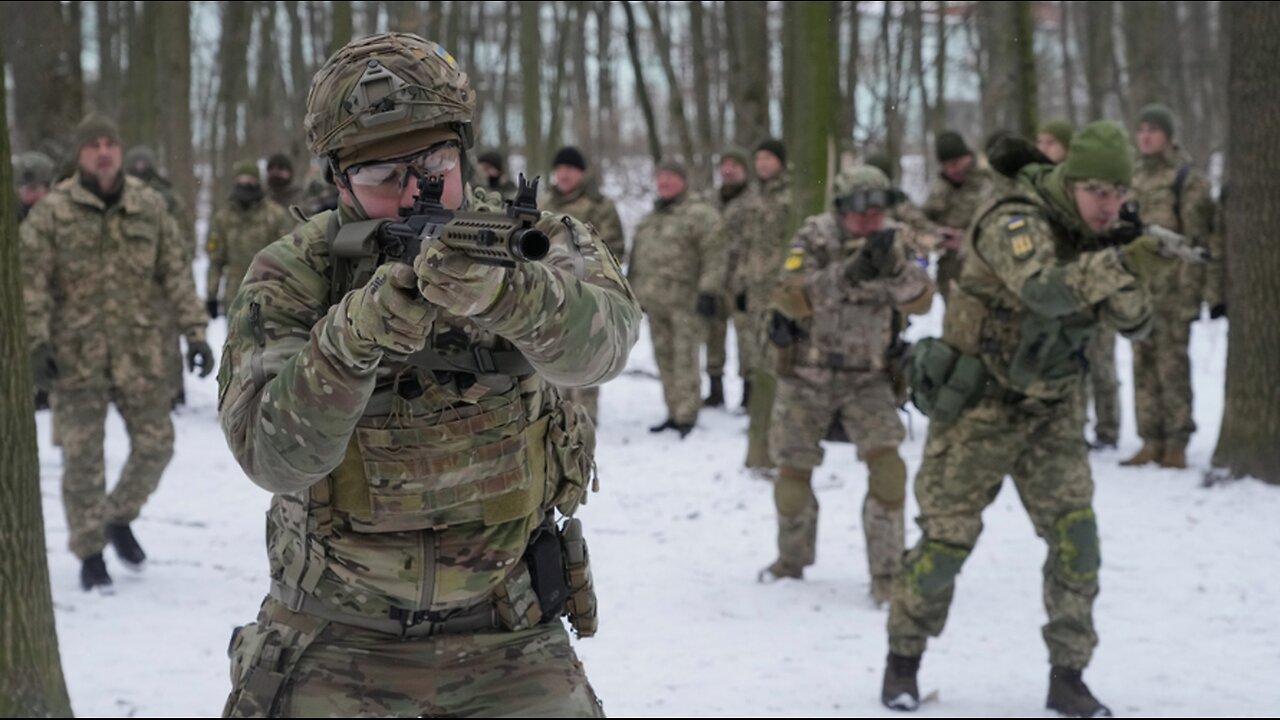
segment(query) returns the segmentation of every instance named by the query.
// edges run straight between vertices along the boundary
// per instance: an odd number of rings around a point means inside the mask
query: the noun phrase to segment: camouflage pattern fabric
[[[716,317],[708,318],[702,318],[705,330],[704,340],[706,361],[705,366],[707,375],[714,377],[719,377],[723,376],[727,360],[727,352],[726,347],[728,327],[728,320],[727,315],[724,311],[731,299],[726,296],[722,295],[718,298],[718,307],[721,311]]]
[[[585,180],[584,184],[570,193],[562,193],[554,186],[540,201],[540,206],[544,211],[567,215],[594,227],[607,247],[617,260],[619,264],[623,263],[625,255],[625,239],[621,221],[614,202],[593,189],[589,189]]]
[[[722,187],[719,196],[726,260],[727,291],[722,300],[725,305],[725,314],[732,319],[736,338],[739,374],[742,379],[749,380],[759,363],[760,346],[763,336],[750,310],[740,310],[737,306],[737,297],[748,292],[744,275],[738,269],[743,260],[743,252],[747,237],[754,227],[753,221],[757,190],[755,184],[747,182],[740,189],[728,191]],[[723,374],[725,340],[722,335],[727,334],[727,320],[717,319],[708,322],[708,374]],[[717,367],[721,369],[720,373],[711,372]]]
[[[980,356],[989,375],[984,398],[963,411],[954,422],[930,422],[923,463],[914,482],[923,537],[905,557],[902,573],[896,584],[888,627],[891,652],[909,657],[922,654],[927,638],[942,633],[958,574],[982,529],[981,512],[994,500],[1006,474],[1011,476],[1038,535],[1048,544],[1049,555],[1044,568],[1044,600],[1049,619],[1043,630],[1053,666],[1085,668],[1097,642],[1091,615],[1100,560],[1096,522],[1091,505],[1093,486],[1083,434],[1083,364],[1045,363],[1039,374],[1027,379],[1020,335],[1057,328],[1031,355],[1062,345],[1061,356],[1078,354],[1093,328],[1102,318],[1129,335],[1147,331],[1151,312],[1149,296],[1121,264],[1114,248],[1082,253],[1086,238],[1071,240],[1074,231],[1062,221],[1068,201],[1060,170],[1054,170],[1042,182],[1024,187],[1021,194],[990,205],[967,237],[967,258],[944,319],[944,340],[963,353]]]
[[[486,632],[401,639],[338,623],[322,622],[289,610],[273,600],[266,601],[257,622],[239,630],[232,651],[233,689],[223,713],[226,717],[604,717],[603,710],[572,647],[565,629],[557,622],[518,632]],[[301,658],[288,652],[305,645]],[[377,679],[376,693],[369,688],[372,677]]]
[[[566,413],[552,384],[574,387],[598,384],[620,373],[636,337],[640,311],[613,257],[584,225],[545,213],[538,225],[553,241],[546,261],[522,265],[507,272],[506,289],[492,308],[469,319],[436,312],[428,344],[444,352],[451,347],[519,350],[537,372],[525,378],[426,371],[353,342],[340,304],[331,306],[332,263],[326,232],[332,213],[322,213],[256,255],[228,316],[229,333],[219,380],[221,423],[233,452],[250,479],[275,494],[269,515],[268,552],[274,579],[344,613],[383,619],[394,611],[448,611],[476,606],[529,585],[521,558],[547,507],[574,508],[564,500],[589,482],[592,436],[575,415]],[[497,198],[479,190],[467,194],[472,205],[498,212]],[[351,221],[349,210],[342,208],[337,222]]]
[[[997,177],[993,171],[974,164],[964,182],[958,185],[941,175],[934,180],[922,211],[928,220],[938,225],[967,231],[981,206],[992,198],[996,191]],[[959,276],[962,256],[959,251],[945,250],[937,261],[937,286],[945,299],[949,299],[952,282]]]
[[[702,401],[698,352],[705,335],[705,326],[695,310],[699,293],[721,294],[724,285],[725,259],[718,213],[709,205],[691,198],[686,193],[668,202],[658,201],[654,210],[643,218],[636,229],[628,277],[648,318],[669,417],[680,424],[694,424]]]
[[[284,207],[265,199],[248,208],[234,202],[218,211],[210,224],[206,239],[206,250],[209,260],[207,275],[206,292],[209,299],[220,299],[224,308],[229,307],[239,290],[241,282],[254,256],[265,247],[288,233],[296,224]],[[225,289],[220,292],[225,275]]]
[[[281,187],[274,187],[264,181],[263,187],[269,200],[277,205],[288,214],[288,208],[294,205],[304,206],[305,198],[304,188],[296,183]]]
[[[64,449],[64,495],[73,552],[83,558],[102,550],[102,521],[130,521],[157,483],[172,453],[173,433],[168,416],[171,365],[165,349],[171,338],[167,316],[155,313],[158,306],[168,307],[188,341],[204,341],[204,319],[179,231],[162,198],[134,178],[126,178],[120,200],[109,208],[81,185],[78,174],[60,184],[35,208],[20,228],[27,327],[30,345],[50,344],[60,370],[54,385],[55,426]],[[111,499],[106,498],[102,451],[106,404],[112,398],[125,416],[132,453]],[[121,277],[136,278],[137,282],[119,282]]]
[[[1089,377],[1088,381],[1089,391],[1085,396],[1092,395],[1095,418],[1094,434],[1096,439],[1113,443],[1118,440],[1120,429],[1119,384],[1116,372],[1115,354],[1116,350],[1116,330],[1104,324],[1099,324],[1098,330],[1088,348]]]
[[[1184,448],[1195,429],[1192,413],[1192,390],[1188,349],[1190,322],[1199,316],[1201,299],[1205,294],[1205,267],[1180,262],[1167,264],[1150,282],[1153,303],[1157,309],[1151,335],[1134,345],[1135,404],[1139,433],[1145,442]],[[1208,182],[1198,170],[1191,169],[1183,183],[1180,215],[1175,213],[1174,185],[1178,169],[1190,161],[1175,144],[1164,154],[1141,157],[1136,165],[1133,187],[1143,221],[1182,233],[1204,247],[1212,243],[1214,210]],[[1221,283],[1213,283],[1210,296]]]

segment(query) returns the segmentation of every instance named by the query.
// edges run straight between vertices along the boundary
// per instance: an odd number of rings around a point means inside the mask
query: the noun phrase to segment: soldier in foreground
[[[123,157],[118,129],[111,120],[95,112],[84,119],[76,129],[77,171],[34,207],[20,230],[25,278],[24,289],[28,333],[37,388],[53,391],[55,422],[63,450],[63,500],[72,552],[82,561],[81,587],[107,591],[113,586],[101,551],[109,541],[126,565],[138,569],[147,557],[130,528],[172,457],[174,436],[170,416],[169,370],[163,346],[169,341],[165,321],[154,312],[159,303],[172,308],[186,341],[188,366],[206,376],[213,370],[213,354],[205,340],[205,326],[179,230],[162,197],[122,171]],[[116,486],[107,494],[104,461],[105,425],[108,405],[113,403],[125,421],[131,450]]]
[[[1077,134],[1064,164],[1028,166],[1021,171],[1018,191],[986,206],[966,242],[968,255],[946,310],[942,339],[917,342],[914,355],[913,390],[917,405],[931,417],[923,462],[914,482],[922,538],[907,554],[895,588],[888,626],[890,648],[882,691],[883,704],[897,710],[915,710],[920,700],[916,677],[927,638],[942,633],[960,569],[978,541],[983,509],[993,501],[1006,475],[1011,475],[1036,531],[1049,547],[1044,572],[1044,601],[1049,619],[1043,630],[1051,665],[1047,707],[1069,716],[1095,717],[1109,714],[1081,678],[1097,643],[1091,610],[1098,592],[1099,546],[1080,394],[1086,370],[1084,354],[1099,321],[1105,319],[1129,338],[1149,331],[1152,309],[1144,282],[1172,261],[1160,254],[1158,241],[1146,236],[1112,248],[1105,237],[1115,231],[1134,168],[1124,129],[1110,122],[1095,122]]]
[[[562,216],[533,213],[550,246],[544,262],[482,264],[431,235],[416,235],[421,252],[383,263],[400,244],[383,244],[385,220],[396,220],[422,190],[436,193],[441,211],[465,210],[504,219],[500,197],[464,187],[461,177],[472,141],[475,94],[451,54],[415,35],[390,33],[355,39],[330,58],[312,81],[305,120],[309,149],[333,167],[342,202],[339,210],[318,215],[257,255],[229,312],[225,370],[219,378],[221,424],[233,453],[250,479],[273,494],[267,536],[272,585],[257,621],[239,630],[231,645],[233,688],[224,711],[229,716],[599,716],[602,711],[559,619],[565,606],[581,636],[595,632],[594,598],[578,521],[555,527],[553,512],[573,513],[591,481],[594,438],[589,422],[555,387],[595,385],[619,374],[637,335],[640,313],[614,258],[586,226]]]
[[[228,205],[218,210],[210,224],[206,239],[208,262],[206,289],[206,308],[210,319],[216,319],[234,300],[246,271],[256,254],[262,249],[287,233],[295,224],[288,212],[278,204],[267,199],[262,188],[257,163],[252,160],[242,160],[233,167],[234,184]],[[222,289],[225,276],[225,290]]]
[[[883,172],[865,164],[842,173],[834,181],[832,211],[808,218],[792,240],[783,280],[768,329],[769,340],[778,348],[778,388],[770,431],[770,450],[779,467],[774,491],[778,517],[778,559],[759,574],[762,581],[803,577],[803,569],[815,561],[818,503],[811,485],[813,471],[824,459],[820,442],[833,422],[841,424],[868,468],[868,486],[862,514],[870,579],[870,593],[878,604],[888,602],[903,550],[906,467],[897,450],[905,435],[887,365],[889,349],[898,332],[894,311],[927,312],[932,300],[932,286],[925,270],[913,260],[905,229],[886,224],[887,213],[896,195]]]
[[[686,170],[681,162],[670,160],[659,163],[654,176],[658,197],[653,210],[637,226],[628,274],[635,292],[647,315],[668,418],[649,429],[652,433],[674,430],[683,438],[694,428],[702,402],[698,351],[705,337],[705,320],[716,315],[724,281],[725,261],[719,217],[713,208],[689,195]]]

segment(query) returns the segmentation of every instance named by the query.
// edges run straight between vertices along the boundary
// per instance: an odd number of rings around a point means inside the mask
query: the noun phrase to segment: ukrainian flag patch
[[[1012,255],[1016,260],[1026,260],[1035,254],[1035,244],[1030,233],[1030,228],[1026,218],[1021,216],[1017,216],[1010,219],[1006,226],[1006,231]]]

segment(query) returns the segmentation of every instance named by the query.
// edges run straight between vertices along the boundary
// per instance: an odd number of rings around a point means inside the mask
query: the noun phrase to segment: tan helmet
[[[387,156],[406,135],[416,136],[429,129],[440,129],[440,139],[456,136],[465,148],[471,147],[475,97],[466,74],[451,55],[438,44],[409,33],[384,33],[355,39],[336,52],[316,74],[310,88],[304,125],[309,149],[317,156],[329,158],[343,166]]]
[[[835,178],[833,184],[833,199],[843,197],[857,191],[877,189],[887,189],[891,188],[891,182],[886,174],[878,168],[869,164],[863,164],[841,172]]]

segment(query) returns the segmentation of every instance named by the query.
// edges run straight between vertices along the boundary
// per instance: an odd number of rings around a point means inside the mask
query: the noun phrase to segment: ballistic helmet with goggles
[[[836,212],[861,214],[871,209],[887,209],[898,203],[902,198],[901,192],[892,187],[890,181],[883,171],[870,165],[860,165],[842,172],[835,179],[833,185],[833,205]]]

